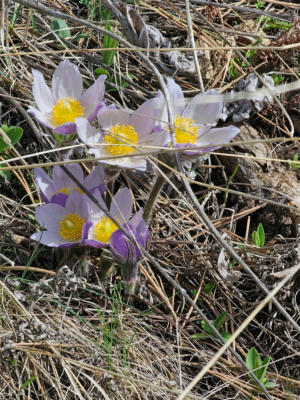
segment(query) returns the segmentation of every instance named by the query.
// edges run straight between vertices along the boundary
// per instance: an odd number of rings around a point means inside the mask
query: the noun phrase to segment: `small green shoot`
[[[264,22],[263,29],[264,31],[277,30],[286,30],[290,29],[291,25],[291,23],[283,21],[280,21],[274,18],[266,17],[268,16],[263,16],[262,19],[263,24]]]
[[[265,243],[265,232],[262,224],[260,222],[256,231],[253,231],[252,236],[252,240],[255,245],[261,248],[263,248]]]
[[[262,383],[264,387],[268,389],[273,388],[277,385],[273,382],[269,382],[265,375],[270,361],[270,357],[268,356],[262,361],[260,356],[257,350],[253,347],[248,352],[246,358],[246,363],[250,370],[251,369],[260,382]],[[250,375],[249,376],[251,383],[257,386],[257,384]]]
[[[0,132],[0,153],[8,149],[12,146],[19,142],[21,138],[23,133],[23,129],[21,127],[11,126],[9,127],[5,124],[1,126],[1,127],[2,132]]]
[[[260,8],[264,7],[265,3],[264,1],[257,0],[257,3],[256,1],[255,6],[256,8]]]
[[[20,14],[22,5],[16,3],[14,9],[14,11],[10,26],[9,31],[9,33],[10,35],[13,30],[15,25]]]
[[[35,375],[33,376],[24,382],[24,383],[21,387],[19,391],[23,390],[24,389],[28,386],[35,380],[37,379],[37,375]]]
[[[231,184],[231,183],[235,176],[239,168],[239,165],[237,164],[232,174],[228,180],[228,181],[226,185],[226,189],[229,189],[229,187]],[[224,202],[226,203],[228,196],[228,191],[226,191],[224,195]]]
[[[280,75],[276,75],[276,74],[272,76],[273,81],[275,85],[275,86],[280,84],[281,83],[285,80],[285,77]]]
[[[210,282],[206,284],[205,284],[203,288],[203,292],[206,294],[208,294],[212,292],[215,287],[215,283],[214,282]]]
[[[108,51],[103,51],[102,56],[102,62],[109,67],[112,65],[114,57],[116,50],[106,50]],[[103,39],[103,48],[106,49],[117,48],[118,46],[118,41],[115,39],[107,35],[105,35]],[[111,26],[109,21],[106,21],[106,23],[105,27],[107,31],[111,32]]]
[[[220,331],[221,326],[223,325],[226,319],[227,315],[227,311],[225,311],[218,315],[218,317],[213,321],[211,321],[213,325],[219,332],[225,340],[228,340],[231,336],[232,335],[228,332],[224,331]],[[219,340],[211,329],[206,323],[203,319],[201,322],[201,326],[205,333],[194,334],[193,333],[192,338],[196,340],[201,340],[206,339],[210,337],[213,337]]]
[[[51,24],[52,31],[54,31],[59,37],[63,39],[67,39],[71,37],[71,32],[67,24],[63,19],[58,18],[54,20],[53,20]]]
[[[0,128],[0,153],[4,152],[12,146],[19,142],[21,138],[23,133],[23,129],[19,127],[12,126],[8,127],[5,123]],[[1,167],[6,167],[9,165],[5,164],[1,164],[0,167],[0,176],[9,181],[11,178],[11,173],[9,170],[3,171],[1,171]]]
[[[297,154],[295,154],[293,158],[293,161],[290,161],[290,166],[295,169],[300,168],[300,162],[298,161],[299,159],[299,155]]]
[[[234,79],[236,79],[238,75],[238,72],[236,68],[232,59],[231,58],[229,65],[229,72],[230,76]]]
[[[253,63],[253,59],[254,57],[257,53],[257,51],[253,49],[251,49],[251,47],[259,45],[263,40],[262,36],[261,38],[260,36],[253,44],[249,45],[250,49],[250,50],[247,51],[245,55],[247,59],[251,64]],[[245,67],[246,67],[245,63],[242,63],[242,66]]]

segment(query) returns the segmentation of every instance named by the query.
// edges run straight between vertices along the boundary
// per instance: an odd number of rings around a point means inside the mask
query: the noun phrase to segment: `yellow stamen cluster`
[[[109,133],[105,135],[104,140],[108,145],[106,147],[107,151],[113,155],[121,155],[130,154],[134,152],[134,147],[125,145],[126,143],[134,145],[138,144],[138,135],[133,126],[129,125],[121,125],[117,124],[111,128]]]
[[[96,240],[100,241],[100,242],[108,244],[110,238],[114,231],[118,229],[117,225],[107,217],[106,216],[102,216],[95,225],[94,228],[94,233]]]
[[[197,126],[192,125],[196,122],[189,118],[186,118],[180,115],[175,117],[174,124],[174,128],[176,140],[176,143],[187,143],[194,144],[197,138],[197,133],[198,131]]]
[[[71,187],[64,187],[64,185],[61,189],[57,190],[56,191],[52,193],[52,197],[53,196],[56,194],[61,193],[65,194],[69,196],[72,191],[75,190],[80,194],[83,194],[83,191],[80,189],[75,187],[69,186]]]
[[[57,101],[52,110],[51,116],[52,118],[52,123],[56,126],[58,126],[68,122],[74,122],[76,118],[84,116],[84,108],[78,100],[72,99],[68,97],[67,98],[63,98]]]
[[[82,228],[85,221],[84,220],[81,216],[75,213],[71,213],[63,217],[63,218],[59,223],[58,228],[58,232],[61,237],[65,240],[70,240],[68,241],[74,242],[80,240],[82,235]]]

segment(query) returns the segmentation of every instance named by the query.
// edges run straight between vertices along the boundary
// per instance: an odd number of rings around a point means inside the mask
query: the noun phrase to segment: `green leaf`
[[[227,341],[228,340],[231,338],[231,334],[229,332],[225,331],[224,331],[222,332],[221,333],[222,337]]]
[[[214,335],[212,330],[211,329],[206,323],[203,319],[201,322],[201,326],[204,331],[210,335]]]
[[[246,358],[246,363],[249,368],[249,369],[253,370],[261,366],[262,363],[261,360],[260,356],[256,349],[253,346],[248,352]]]
[[[217,330],[219,330],[221,326],[222,326],[226,319],[227,315],[227,311],[220,313],[219,315],[216,319],[213,324]]]
[[[270,361],[270,357],[268,355],[263,362],[262,361],[261,368],[256,371],[256,374],[258,378],[262,383],[266,383],[267,381],[267,379],[265,377],[266,372],[268,367],[268,365]]]
[[[9,140],[4,140],[0,133],[0,152],[2,152],[7,149],[11,146],[16,144],[21,138],[23,133],[23,129],[19,127],[12,126],[8,127],[5,123],[1,128],[7,136]],[[10,141],[10,143],[6,142]]]
[[[38,376],[34,375],[25,382],[24,383],[21,387],[20,390],[24,389],[25,388],[30,385],[30,383],[34,381],[37,377]]]
[[[94,71],[94,74],[97,75],[95,76],[106,75],[108,78],[110,74],[106,69],[102,68],[98,67],[100,68],[96,68]]]
[[[114,57],[116,50],[109,50],[107,51],[103,51],[102,55],[102,59],[103,63],[110,67],[112,65]],[[103,48],[106,49],[114,48],[118,47],[118,41],[115,39],[107,35],[105,35],[103,39]],[[110,22],[106,20],[106,25],[105,27],[107,31],[111,31]]]
[[[258,235],[258,245],[259,247],[263,247],[265,243],[265,234],[263,226],[261,223],[259,223],[257,231]]]
[[[207,294],[211,293],[212,291],[215,287],[215,283],[214,282],[210,282],[206,284],[203,288],[204,293]]]
[[[264,388],[271,389],[277,386],[276,383],[272,382],[267,382],[264,386],[266,387]]]
[[[56,32],[59,37],[65,39],[67,39],[71,37],[71,32],[67,24],[63,19],[58,18],[54,20],[53,20],[51,24],[52,31]]]
[[[204,334],[200,333],[195,333],[197,334],[192,334],[191,337],[192,339],[197,340],[204,340],[208,338],[208,336]]]
[[[297,155],[296,153],[293,158],[293,161],[290,162],[291,167],[297,169],[295,168],[300,168],[300,162],[298,161],[299,157],[298,153]]]
[[[6,167],[9,165],[5,164],[1,164],[0,167],[0,176],[4,177],[3,178],[8,180],[9,182],[11,178],[11,172],[8,170],[3,171],[2,172],[1,167]]]

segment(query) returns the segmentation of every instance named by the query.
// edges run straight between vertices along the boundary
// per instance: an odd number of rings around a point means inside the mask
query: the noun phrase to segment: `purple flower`
[[[83,88],[82,78],[78,68],[67,59],[59,64],[54,73],[52,80],[52,89],[49,88],[45,82],[43,75],[37,70],[32,70],[33,78],[33,95],[38,109],[30,107],[28,111],[43,125],[55,131],[53,133],[67,135],[76,132],[75,118],[80,117],[84,117],[91,121],[95,119],[98,112],[103,105],[104,87],[105,75],[101,75],[84,93]]]
[[[89,200],[90,218],[91,223],[85,243],[88,245],[101,248],[109,246],[110,238],[113,233],[118,229],[118,226],[108,217],[105,214],[95,203]],[[117,192],[115,196],[112,198],[111,205],[109,210],[111,215],[122,225],[128,222],[132,212],[132,201],[130,192],[128,188],[123,188]],[[99,192],[95,190],[94,196],[103,208],[107,210],[107,208]]]
[[[34,233],[30,238],[50,247],[70,247],[82,243],[87,236],[87,233],[90,225],[89,220],[89,211],[87,199],[84,195],[81,195],[73,190],[67,199],[64,207],[55,203],[49,203],[38,207],[36,211],[36,220],[45,230]]]
[[[124,277],[127,282],[135,282],[138,270],[138,262],[142,256],[140,248],[145,248],[149,233],[148,227],[142,217],[143,210],[141,208],[136,215],[126,224],[122,225],[132,238],[134,242],[133,242],[119,229],[112,234],[110,238],[110,246],[112,253],[117,261],[123,266]]]
[[[65,173],[61,167],[55,166],[53,170],[53,178],[50,178],[42,168],[35,168],[34,173],[36,182],[43,200],[47,203],[56,203],[62,206],[65,206],[66,201],[71,193],[75,191],[82,194],[81,190],[71,178]],[[96,166],[90,174],[85,179],[80,164],[71,164],[64,167],[92,194],[97,188],[101,194],[105,192],[106,188],[104,181],[104,172],[102,166]]]
[[[144,153],[156,151],[157,152],[169,141],[167,132],[161,129],[155,129],[156,120],[160,118],[162,110],[162,102],[160,97],[156,97],[145,102],[131,115],[129,110],[117,110],[114,106],[104,107],[101,109],[97,116],[100,128],[102,129],[98,130],[90,125],[86,119],[82,118],[76,118],[76,123],[78,135],[82,141],[90,145],[90,153],[95,155],[98,158],[105,158],[103,162],[125,168],[134,168],[142,171],[146,170],[146,159]],[[127,155],[137,155],[133,157],[123,157]],[[108,157],[115,157],[110,159]]]
[[[239,133],[239,129],[234,126],[229,126],[221,128],[212,128],[222,116],[223,101],[209,102],[205,102],[205,96],[219,95],[218,90],[208,90],[207,92],[196,95],[186,106],[182,89],[171,78],[167,78],[167,88],[170,96],[171,102],[170,106],[174,117],[173,123],[174,127],[176,143],[176,147],[180,148],[191,147],[204,147],[193,151],[187,151],[184,153],[192,155],[202,152],[212,151],[220,147],[219,145],[228,143]],[[166,106],[164,102],[164,107],[161,120],[167,123],[162,123],[163,129],[168,129],[167,121],[168,121]],[[161,93],[160,98],[164,101]]]

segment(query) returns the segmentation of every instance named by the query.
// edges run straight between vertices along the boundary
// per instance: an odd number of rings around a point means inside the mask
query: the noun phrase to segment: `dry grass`
[[[25,111],[33,103],[31,68],[40,69],[49,83],[55,67],[66,57],[79,66],[87,86],[93,82],[95,68],[102,66],[103,34],[72,20],[73,16],[105,28],[104,12],[99,1],[44,1],[39,3],[64,14],[72,37],[64,40],[50,28],[54,17],[15,2],[2,0],[0,65],[1,81],[1,124],[20,125],[25,130],[21,142],[5,154],[5,160],[19,158],[8,163],[13,169],[10,183],[1,178],[0,207],[0,399],[156,399],[176,399],[222,345],[212,337],[196,341],[192,335],[203,333],[202,318],[173,285],[145,258],[142,263],[137,291],[130,305],[123,296],[120,271],[116,269],[105,275],[97,250],[89,250],[89,270],[81,271],[78,253],[64,254],[35,244],[28,238],[36,229],[33,210],[40,201],[32,175],[32,165],[42,163],[52,164],[58,159],[51,133],[31,119]],[[299,150],[299,92],[282,96],[279,100],[295,125],[295,140],[286,143],[290,126],[279,105],[268,106],[240,124],[242,132],[235,140],[244,142],[193,162],[185,171],[195,194],[216,228],[270,290],[300,261],[299,222],[296,205],[300,203],[299,170],[275,159],[290,160]],[[185,292],[190,295],[210,320],[227,310],[227,319],[221,330],[234,333],[266,295],[213,237],[186,193],[179,174],[170,177],[158,199],[151,222],[150,253]],[[263,31],[265,13],[269,13],[292,22],[297,9],[291,2],[268,1],[258,9],[253,1],[244,1],[222,8],[191,2],[195,46],[202,49],[197,55],[205,88],[231,89],[255,68],[259,74],[273,70],[288,81],[296,80],[299,65],[299,46],[289,51],[272,51],[269,47],[299,43],[299,26],[295,23],[286,33],[278,28]],[[267,377],[278,385],[269,392],[272,399],[299,399],[300,388],[299,359],[299,333],[271,303],[253,319],[233,343],[234,350],[244,359],[249,349],[254,346],[263,357],[272,356]],[[251,384],[245,368],[231,351],[226,350],[188,394],[185,399],[265,399],[265,395]],[[108,82],[106,100],[134,109],[159,88],[158,81],[136,51],[119,47],[110,70],[112,76],[128,78],[132,73],[133,83],[125,87],[115,82]],[[159,29],[174,48],[189,48],[185,1],[146,1],[136,2],[132,16],[133,29],[140,30],[138,15],[148,24]],[[117,185],[128,184],[139,206],[145,204],[155,180],[155,167],[148,175],[128,171],[121,173]],[[299,323],[299,272],[281,289],[276,298],[294,321]],[[174,70],[176,80],[189,95],[199,90],[196,71]],[[255,42],[259,37],[263,37],[255,56],[248,60],[251,65],[244,65],[235,49]],[[250,236],[260,221],[265,226],[267,242],[263,248],[254,247]],[[149,54],[160,69],[165,52]],[[83,159],[86,155],[82,146],[74,150],[73,159]],[[111,30],[121,35],[119,21],[112,16]],[[181,54],[192,62],[191,53],[182,50]],[[90,160],[82,163],[88,169],[96,162]],[[239,169],[230,183],[236,164]],[[271,137],[277,141],[265,141]],[[221,264],[220,254],[225,256]],[[236,192],[225,192],[229,188]]]

